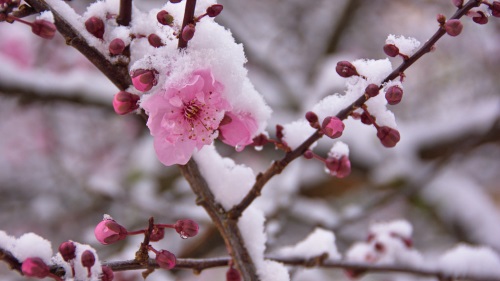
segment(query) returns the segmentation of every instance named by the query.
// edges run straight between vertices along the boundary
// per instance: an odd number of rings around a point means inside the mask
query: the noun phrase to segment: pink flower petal
[[[236,114],[232,112],[227,112],[219,128],[220,136],[221,140],[228,145],[235,146],[238,151],[240,151],[247,145],[253,143],[253,138],[258,128],[256,120],[248,113],[244,113]]]

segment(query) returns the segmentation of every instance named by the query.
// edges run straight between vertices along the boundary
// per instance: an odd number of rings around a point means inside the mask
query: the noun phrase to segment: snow
[[[45,239],[34,233],[30,233],[22,234],[15,242],[9,250],[19,261],[23,261],[27,258],[32,257],[38,257],[42,259],[45,263],[49,263],[53,254],[51,242]]]
[[[461,243],[457,245],[442,255],[437,262],[437,268],[456,277],[473,275],[479,277],[489,277],[500,276],[500,258],[497,253],[488,247],[480,246],[474,246]]]
[[[329,157],[337,158],[338,159],[342,156],[349,156],[349,149],[348,145],[341,141],[336,141],[332,147],[328,154]]]
[[[95,249],[94,249],[88,245],[78,243],[74,242],[76,246],[76,250],[75,252],[76,256],[74,264],[75,272],[75,280],[89,280],[87,277],[88,273],[88,269],[82,265],[81,260],[82,253],[88,250],[94,254],[95,258],[95,264],[91,268],[91,276],[90,281],[99,281],[99,276],[102,272],[102,267]]]
[[[359,59],[352,62],[356,69],[359,74],[366,77],[368,83],[363,88],[362,90],[364,94],[364,90],[368,84],[373,83],[379,85],[392,71],[392,67],[391,62],[387,59],[376,60],[370,59]],[[361,78],[357,76],[353,76],[348,79],[349,83],[348,87],[359,83]]]
[[[38,21],[39,20],[44,20],[49,22],[54,23],[54,17],[51,11],[43,11],[36,17]]]
[[[370,227],[370,233],[376,235],[386,233],[395,233],[403,237],[407,238],[411,238],[413,230],[412,226],[408,221],[404,220],[394,220],[396,221],[385,222],[381,222],[374,224]]]
[[[14,247],[16,240],[16,238],[7,234],[7,233],[1,230],[0,231],[0,248],[11,251],[9,250]]]
[[[288,124],[285,123],[283,133],[284,135],[283,140],[287,143],[290,148],[294,149],[298,147],[316,131],[316,129],[312,128],[307,121],[303,120],[299,120]],[[316,144],[316,142],[310,146],[310,149],[313,149]]]
[[[398,47],[400,53],[409,56],[413,55],[416,52],[420,45],[420,42],[414,38],[410,37],[407,38],[403,36],[398,36],[390,34],[387,38],[386,40],[386,44],[392,44]]]
[[[255,181],[255,175],[252,169],[246,166],[235,163],[232,159],[223,157],[218,154],[213,145],[206,145],[199,152],[194,154],[194,158],[198,166],[201,173],[207,182],[217,202],[218,202],[227,210],[240,202],[249,191]]]
[[[328,255],[328,260],[338,260],[341,256],[337,249],[335,242],[335,236],[333,232],[323,229],[318,227],[303,240],[299,242],[295,245],[282,248],[277,252],[278,256],[282,257],[301,258],[310,258],[317,257],[325,253],[329,254]]]

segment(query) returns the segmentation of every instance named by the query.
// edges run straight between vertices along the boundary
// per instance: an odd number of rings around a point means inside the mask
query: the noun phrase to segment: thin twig
[[[120,5],[119,14],[117,18],[116,17],[116,22],[120,25],[124,26],[128,26],[130,24],[132,17],[132,0],[120,0]]]
[[[228,212],[230,217],[234,219],[240,217],[243,212],[261,193],[264,186],[271,178],[280,173],[291,162],[302,155],[309,147],[312,144],[321,138],[323,136],[318,129],[307,140],[294,150],[286,154],[282,160],[273,162],[273,163],[264,173],[260,173],[256,178],[256,181],[252,188],[249,192],[239,204],[235,206]],[[396,78],[425,54],[428,53],[438,40],[447,32],[441,26],[432,37],[413,55],[407,60],[403,61],[400,66],[388,75],[381,84],[388,82]],[[342,120],[346,119],[352,112],[363,105],[369,98],[367,95],[363,95],[350,105],[339,112],[336,116],[337,117]],[[481,0],[470,0],[451,17],[451,19],[459,19],[468,11],[474,7],[478,6],[481,2]]]
[[[183,20],[182,27],[180,30],[178,45],[178,49],[183,49],[187,48],[187,41],[185,41],[182,37],[182,32],[185,27],[189,24],[194,22],[194,15],[196,4],[196,0],[186,0],[186,3],[184,16]]]

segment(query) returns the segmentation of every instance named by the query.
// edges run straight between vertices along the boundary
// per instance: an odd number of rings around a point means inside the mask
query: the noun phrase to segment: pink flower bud
[[[391,57],[397,57],[395,56],[399,55],[399,48],[393,44],[385,44],[383,48],[385,54]]]
[[[337,138],[341,136],[345,127],[345,126],[342,121],[338,118],[334,116],[333,117],[329,117],[325,118],[322,124],[322,127],[325,134],[326,135],[331,138]]]
[[[189,24],[185,26],[182,31],[182,35],[181,35],[183,40],[185,41],[189,41],[190,40],[194,37],[195,29],[195,25],[193,24]]]
[[[310,123],[313,124],[318,122],[318,117],[314,112],[310,111],[305,114],[305,116],[306,120]]]
[[[58,250],[65,261],[67,262],[74,259],[77,256],[75,255],[76,245],[71,241],[68,241],[61,243]]]
[[[82,253],[81,258],[81,262],[83,266],[87,268],[87,272],[88,272],[87,276],[90,277],[91,277],[91,268],[95,263],[95,256],[90,250],[86,250]]]
[[[365,93],[370,97],[374,97],[378,95],[379,93],[379,86],[378,86],[375,84],[369,84],[365,89]]]
[[[125,91],[121,91],[113,97],[113,106],[116,113],[120,115],[124,115],[132,112],[139,108],[138,102],[140,98],[139,96]]]
[[[312,151],[308,149],[309,150],[306,150],[303,154],[303,156],[307,159],[311,159],[315,156],[314,155]]]
[[[281,140],[284,136],[284,127],[281,125],[276,125],[276,136],[278,140]]]
[[[492,15],[495,17],[500,17],[500,1],[495,1],[491,4],[490,8],[492,12]]]
[[[102,270],[101,281],[112,281],[114,278],[114,274],[112,270],[112,269],[107,266],[102,266]]]
[[[444,25],[446,21],[446,16],[443,14],[438,14],[436,17],[437,22],[441,25]]]
[[[194,221],[189,219],[182,219],[184,220],[179,220],[175,223],[174,227],[177,232],[179,233],[181,238],[185,239],[189,237],[192,237],[198,234],[199,228],[198,224]]]
[[[453,6],[454,4],[457,8],[461,8],[463,5],[463,0],[452,0]]]
[[[104,24],[103,20],[95,16],[91,17],[85,21],[85,26],[87,31],[96,37],[100,39],[103,39],[104,31]]]
[[[170,252],[166,250],[162,250],[158,252],[155,259],[158,264],[161,268],[168,269],[168,270],[174,268],[176,264],[176,259],[175,255]]]
[[[476,23],[483,25],[488,23],[488,18],[482,11],[478,11],[478,16],[476,16],[472,17],[473,21]]]
[[[206,10],[206,12],[209,17],[215,17],[219,15],[222,11],[223,9],[223,5],[219,4],[209,6]]]
[[[403,94],[403,90],[398,86],[390,86],[386,92],[385,97],[389,104],[392,105],[398,104],[402,99]]]
[[[54,37],[56,30],[56,26],[52,23],[48,21],[44,20],[36,20],[32,23],[31,27],[33,33],[43,38],[47,39],[51,39]]]
[[[327,158],[325,163],[327,168],[330,172],[330,174],[339,178],[343,178],[349,175],[351,171],[351,165],[350,161],[348,157],[344,155],[339,158],[329,157]]]
[[[400,133],[396,130],[386,126],[383,126],[379,128],[378,127],[377,136],[380,140],[383,146],[388,147],[394,147],[400,140]]]
[[[444,26],[445,29],[447,34],[454,37],[459,35],[461,32],[463,28],[463,26],[459,19],[451,19],[446,22]]]
[[[336,67],[336,71],[340,76],[345,78],[350,77],[354,75],[359,75],[357,72],[356,68],[350,62],[346,61],[341,61],[339,62],[338,62]]]
[[[162,42],[161,38],[157,35],[153,33],[148,36],[148,41],[150,45],[156,48],[163,46],[165,45]]]
[[[30,277],[43,278],[47,277],[50,273],[49,267],[47,266],[41,258],[37,257],[32,257],[25,260],[24,260],[21,267],[22,273],[26,276]]]
[[[360,115],[360,119],[363,124],[369,125],[373,124],[373,116],[368,116],[370,115],[366,112],[364,112]]]
[[[133,71],[131,75],[133,84],[136,89],[142,92],[145,92],[149,90],[154,86],[157,84],[157,73],[159,73],[155,70],[147,69],[138,69],[134,71]]]
[[[111,244],[122,240],[126,238],[127,234],[127,230],[122,226],[117,223],[111,219],[105,219],[99,223],[96,227],[94,232],[97,240],[102,244],[105,245]]]
[[[165,230],[164,228],[160,227],[154,227],[153,230],[150,235],[150,241],[155,242],[159,241],[164,238]]]
[[[241,281],[241,277],[238,271],[238,270],[231,266],[226,273],[226,281]]]
[[[114,38],[110,43],[109,48],[108,48],[110,53],[113,55],[118,55],[122,54],[125,48],[125,44],[123,40],[119,38]]]
[[[268,143],[269,142],[267,137],[263,134],[261,134],[259,135],[253,139],[253,143],[251,143],[255,146],[262,146]]]
[[[171,15],[167,12],[168,11],[162,10],[157,13],[157,19],[160,24],[165,25],[172,25],[174,19],[172,15]]]
[[[179,3],[183,0],[171,0],[168,2],[175,3]]]

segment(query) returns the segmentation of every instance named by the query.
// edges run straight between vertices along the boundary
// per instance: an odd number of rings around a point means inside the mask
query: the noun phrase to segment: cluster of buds
[[[329,153],[326,159],[313,152],[312,150],[306,150],[303,155],[307,159],[315,159],[325,164],[325,171],[329,174],[338,178],[343,178],[347,176],[351,173],[351,165],[348,155],[337,155]]]
[[[150,226],[145,229],[134,231],[129,231],[107,215],[96,227],[94,231],[96,239],[102,244],[107,245],[123,240],[130,235],[138,235],[142,234],[146,236],[148,242],[156,242],[162,240],[164,237],[166,227],[167,228],[175,229],[182,239],[186,239],[197,235],[199,228],[198,224],[194,220],[186,219],[179,220],[174,224],[155,224],[152,217],[150,220]],[[160,267],[166,269],[172,269],[176,263],[176,256],[167,250],[157,250],[148,244],[149,245],[143,245],[147,251],[151,251],[156,254],[155,260]]]
[[[82,252],[78,259],[76,254],[77,246],[74,241],[66,241],[59,245],[59,252],[64,261],[68,263],[71,268],[71,273],[66,271],[66,277],[69,278],[75,277],[75,263],[78,262],[87,269],[87,278],[92,278],[92,273],[91,268],[96,264],[96,258],[93,252],[88,249]],[[51,278],[58,281],[62,281],[62,278],[51,272],[50,268],[40,257],[29,257],[23,261],[21,268],[23,274],[28,277],[43,278]],[[108,266],[102,266],[102,272],[99,277],[99,280],[106,281],[112,281],[114,277],[113,271]]]
[[[383,146],[390,148],[395,146],[400,140],[400,135],[399,131],[393,128],[386,126],[382,126],[378,125],[374,116],[369,113],[367,105],[363,105],[362,108],[363,112],[360,114],[354,113],[350,114],[355,118],[361,120],[361,122],[367,125],[372,125],[376,128],[377,132],[377,137],[381,142]],[[392,87],[397,87],[396,85]]]

